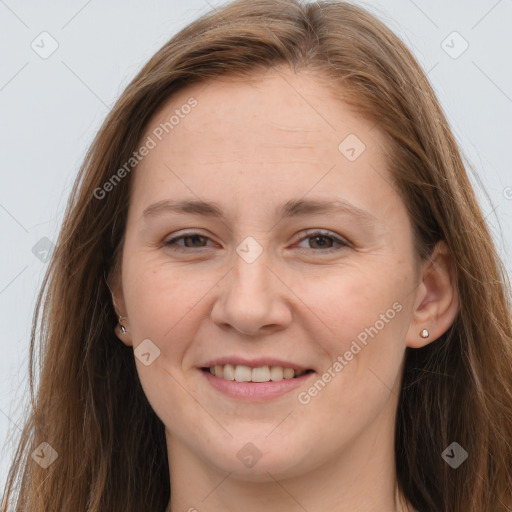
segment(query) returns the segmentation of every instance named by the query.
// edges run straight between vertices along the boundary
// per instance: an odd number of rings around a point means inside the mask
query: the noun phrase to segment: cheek
[[[192,273],[188,270],[183,272],[167,263],[159,261],[155,261],[150,257],[145,258],[141,256],[127,260],[124,272],[123,288],[128,316],[130,320],[134,345],[147,338],[151,339],[169,359],[173,365],[174,355],[183,352],[187,345],[193,338],[192,328],[197,329],[198,325],[197,317],[201,310],[201,298],[205,296],[212,285],[204,276],[208,274]]]
[[[386,265],[356,265],[346,266],[335,271],[326,272],[324,277],[316,275],[314,279],[305,278],[297,281],[303,283],[293,289],[296,293],[311,310],[321,336],[322,342],[333,359],[350,349],[353,341],[358,341],[361,346],[370,345],[369,340],[377,339],[382,346],[399,341],[396,336],[404,329],[405,311],[404,303],[406,298],[410,280],[403,269],[400,274],[396,269],[383,271]]]
[[[382,278],[381,268],[371,272],[359,272],[353,267],[351,271],[335,280],[329,280],[330,287],[319,281],[314,288],[310,287],[309,299],[315,306],[315,315],[323,321],[318,323],[318,328],[322,335],[317,338],[317,342],[328,356],[330,360],[322,370],[319,379],[326,382],[325,387],[321,384],[305,389],[306,395],[301,396],[302,403],[310,399],[318,414],[326,424],[339,425],[339,416],[354,418],[353,422],[347,422],[346,428],[355,432],[366,422],[371,421],[382,409],[399,383],[399,373],[404,352],[408,310],[405,301],[408,289],[406,277],[388,274],[387,278]]]
[[[123,290],[132,336],[132,341],[135,349],[144,340],[149,339],[157,346],[161,353],[147,367],[136,357],[137,372],[145,394],[155,412],[166,425],[175,424],[175,417],[188,417],[188,410],[193,404],[189,398],[195,391],[194,383],[184,381],[183,368],[188,350],[196,336],[201,306],[200,300],[212,286],[203,278],[195,277],[189,272],[181,272],[176,268],[156,260],[147,255],[133,253],[123,264]],[[169,417],[169,403],[173,403],[172,410],[173,417]],[[188,425],[198,420],[189,417]]]
[[[307,388],[306,393],[316,402],[316,406],[326,420],[335,422],[342,409],[344,415],[354,415],[368,420],[380,410],[389,398],[390,392],[398,383],[399,372],[405,349],[405,335],[408,324],[408,308],[406,301],[410,286],[410,280],[405,270],[383,271],[388,265],[372,265],[361,268],[354,266],[339,273],[337,279],[316,280],[314,285],[301,292],[308,296],[309,304],[313,304],[315,315],[323,321],[318,323],[319,335],[317,342],[330,359],[319,378],[327,380],[326,392]],[[339,408],[332,408],[334,402]]]

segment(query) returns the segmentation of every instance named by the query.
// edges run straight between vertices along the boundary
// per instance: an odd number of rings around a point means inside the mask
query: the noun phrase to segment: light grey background
[[[0,483],[2,490],[13,450],[6,442],[8,431],[17,438],[21,424],[21,406],[28,398],[28,354],[30,327],[36,297],[45,269],[45,239],[55,241],[71,186],[85,152],[109,109],[146,60],[178,30],[200,15],[226,2],[199,0],[165,0],[58,1],[48,2],[0,0],[0,149],[0,222],[2,250],[0,256]],[[421,2],[417,0],[373,0],[359,3],[373,11],[405,40],[428,74],[464,152],[477,174],[471,177],[507,268],[511,269],[512,223],[512,68],[512,0],[469,0]],[[59,46],[49,57],[43,53],[52,49],[52,44]],[[458,56],[468,43],[467,51]]]

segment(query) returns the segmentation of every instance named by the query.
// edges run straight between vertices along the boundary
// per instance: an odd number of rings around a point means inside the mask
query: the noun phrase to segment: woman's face
[[[183,89],[153,117],[142,142],[149,149],[134,172],[124,248],[120,299],[128,333],[120,337],[134,347],[140,382],[154,410],[165,425],[171,457],[182,455],[244,479],[268,479],[268,472],[281,478],[340,463],[352,454],[362,459],[388,457],[393,448],[393,430],[405,347],[418,333],[410,318],[418,302],[418,268],[413,249],[412,231],[405,206],[394,189],[381,152],[386,143],[376,127],[369,124],[308,75],[283,70],[262,75],[259,82],[220,80]],[[218,377],[205,369],[217,365]]]

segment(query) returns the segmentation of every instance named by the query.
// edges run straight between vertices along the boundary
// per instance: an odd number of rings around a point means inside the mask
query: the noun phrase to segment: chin
[[[260,436],[261,441],[250,442],[251,435],[237,436],[226,445],[218,444],[219,450],[211,454],[211,445],[207,447],[209,463],[213,465],[223,472],[231,473],[230,477],[245,481],[260,482],[272,481],[276,478],[289,478],[297,476],[313,468],[313,461],[308,455],[308,451],[303,443],[295,442],[289,437],[285,444],[282,439],[277,437],[273,440],[264,438],[269,435],[267,428],[264,435]]]
[[[270,458],[268,454],[262,456],[262,458],[251,467],[246,466],[237,459],[230,458],[223,461],[216,461],[216,466],[219,470],[230,474],[230,478],[248,482],[271,482],[280,479],[293,478],[308,470],[298,461],[292,461],[284,454],[280,457],[273,456]]]

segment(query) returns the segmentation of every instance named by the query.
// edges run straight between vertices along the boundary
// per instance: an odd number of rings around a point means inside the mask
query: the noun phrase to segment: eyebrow
[[[338,199],[334,200],[293,199],[276,208],[275,215],[280,218],[289,218],[298,216],[311,214],[330,213],[347,214],[353,216],[362,222],[371,224],[377,220],[374,215],[346,201]],[[146,217],[168,213],[193,214],[225,220],[226,216],[223,212],[222,208],[218,203],[200,200],[162,200],[147,207],[143,212],[142,217]]]

